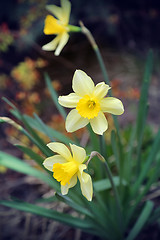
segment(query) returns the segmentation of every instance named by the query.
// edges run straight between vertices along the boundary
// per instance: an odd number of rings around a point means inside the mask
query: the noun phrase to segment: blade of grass
[[[137,146],[137,153],[138,157],[137,162],[137,174],[139,175],[141,168],[141,152],[144,129],[146,121],[148,105],[148,100],[147,102],[148,97],[148,93],[151,76],[152,72],[153,64],[153,53],[151,49],[148,54],[146,63],[145,68],[143,82],[141,90],[140,98],[138,108],[137,119],[136,123],[137,141],[138,145]]]
[[[66,113],[64,109],[58,102],[58,97],[57,93],[53,87],[52,82],[51,84],[51,80],[48,74],[46,72],[44,75],[46,83],[47,86],[53,100],[53,101],[57,108],[60,113],[65,120],[66,116]]]
[[[17,145],[14,145],[18,148],[24,153],[29,156],[32,160],[36,161],[36,162],[40,167],[44,166],[42,164],[44,160],[45,159],[36,153],[31,149],[25,146],[15,144]]]
[[[58,212],[54,210],[49,209],[32,204],[24,202],[16,201],[8,201],[2,200],[1,202],[0,200],[0,204],[5,206],[10,207],[23,211],[32,213],[40,216],[49,218],[65,224],[73,227],[82,229],[86,231],[90,230],[92,229],[94,233],[94,228],[92,224],[89,220],[77,218],[78,217],[72,217],[71,215],[63,213]]]
[[[128,240],[134,240],[140,232],[148,220],[149,216],[150,216],[154,206],[153,202],[149,201],[147,202],[146,203],[141,213],[134,226],[130,232],[127,238],[125,239]]]
[[[30,166],[30,165],[23,161],[6,153],[0,151],[0,165],[4,166],[8,168],[24,174],[30,175],[35,177],[41,180],[50,186],[58,191],[60,190],[59,185],[56,180],[49,175]]]
[[[140,186],[144,180],[147,174],[146,174],[148,171],[152,163],[155,159],[156,156],[159,151],[160,141],[160,129],[157,134],[157,136],[156,136],[151,149],[148,157],[146,160],[146,161],[141,172],[132,189],[133,195],[137,194],[137,192],[140,187]]]

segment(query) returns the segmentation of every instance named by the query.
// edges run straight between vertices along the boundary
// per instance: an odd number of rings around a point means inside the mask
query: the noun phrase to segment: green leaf
[[[111,136],[111,141],[112,147],[116,162],[117,168],[120,172],[120,169],[121,171],[120,166],[119,154],[117,146],[116,139],[115,131],[113,130],[112,129]]]
[[[94,227],[90,221],[85,219],[81,219],[76,217],[73,217],[68,214],[57,212],[57,211],[45,208],[32,204],[24,202],[16,201],[8,201],[2,200],[4,201],[0,201],[0,204],[5,206],[10,207],[23,211],[32,213],[40,216],[49,218],[57,221],[68,225],[73,227],[82,229],[86,231],[93,229],[94,229]],[[93,231],[94,233],[94,230]]]
[[[147,159],[146,160],[146,161],[138,178],[136,181],[136,182],[133,187],[132,192],[133,190],[133,195],[137,193],[137,192],[140,187],[140,186],[145,178],[146,178],[148,170],[149,170],[152,163],[155,160],[157,153],[158,155],[160,143],[160,130],[159,130],[151,148],[150,152]]]
[[[94,182],[94,187],[97,192],[103,191],[106,190],[111,189],[111,187],[112,187],[109,179],[104,179]],[[118,176],[114,176],[116,177],[113,177],[113,179],[115,186],[119,186],[120,184],[120,180]],[[127,183],[124,179],[122,182],[123,185],[127,185]]]
[[[25,121],[28,121],[33,128],[45,134],[46,134],[46,129],[49,133],[50,131],[50,134],[54,140],[55,140],[55,139],[60,141],[61,142],[66,143],[64,144],[74,143],[73,140],[72,140],[59,132],[50,127],[46,125],[45,130],[46,128],[45,132],[44,129],[37,120],[29,116],[25,115],[24,114],[24,118],[27,120]]]
[[[64,202],[71,207],[77,211],[85,215],[93,218],[93,216],[89,210],[88,212],[88,209],[84,207],[83,207],[80,205],[76,203],[67,196],[66,195],[62,195],[57,193],[56,194],[57,199]]]
[[[51,83],[51,81],[48,74],[46,72],[45,74],[45,78],[46,84],[53,100],[53,101],[60,113],[63,117],[65,119],[66,117],[66,113],[63,107],[59,104],[58,100],[58,96],[57,93],[53,87]]]
[[[141,213],[134,226],[131,230],[127,238],[125,239],[128,240],[134,240],[136,237],[140,232],[148,220],[149,217],[152,211],[154,206],[153,202],[150,201],[146,202],[146,203]]]
[[[56,180],[49,175],[30,166],[30,165],[23,161],[6,153],[0,151],[0,165],[1,165],[21,173],[33,176],[41,180],[53,188],[58,191],[60,190],[59,185]]]
[[[42,164],[44,160],[45,159],[36,153],[31,149],[25,146],[15,144],[17,145],[14,145],[18,148],[24,153],[29,156],[32,160],[36,161],[37,164],[42,167],[43,165]]]
[[[137,173],[139,176],[139,174],[141,170],[141,153],[142,143],[144,132],[146,121],[148,109],[148,93],[150,81],[152,73],[153,63],[153,53],[151,49],[148,54],[147,60],[146,62],[144,75],[143,82],[142,86],[141,91],[138,109],[136,125],[137,141],[137,156],[138,154],[137,161]]]

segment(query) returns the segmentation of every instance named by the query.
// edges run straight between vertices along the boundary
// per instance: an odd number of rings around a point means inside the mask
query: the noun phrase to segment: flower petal
[[[102,99],[100,103],[101,107],[101,109],[103,112],[107,112],[112,114],[119,115],[123,114],[124,110],[123,104],[122,103],[119,99],[112,97],[108,97],[103,99]]]
[[[95,86],[94,93],[95,97],[96,97],[100,100],[105,97],[108,92],[108,90],[112,87],[108,87],[110,86],[104,83],[105,82],[101,82],[99,83]]]
[[[58,35],[58,36],[54,38],[51,42],[48,43],[43,46],[42,47],[43,50],[47,51],[51,51],[55,50],[57,46],[59,41],[60,41],[60,35]]]
[[[71,10],[71,3],[67,0],[61,0],[62,12],[63,19],[62,22],[67,25],[69,21],[70,14]]]
[[[61,21],[63,20],[63,13],[62,8],[54,5],[47,5],[46,8],[48,11],[54,15],[55,15],[55,17]]]
[[[66,159],[59,155],[55,155],[50,157],[49,157],[45,159],[43,163],[44,167],[50,171],[53,171],[53,165],[56,163],[65,163],[66,161]]]
[[[57,57],[59,55],[63,48],[67,43],[69,38],[69,34],[65,32],[64,33],[59,36],[61,36],[60,39],[58,46],[56,49],[55,54]]]
[[[62,143],[54,142],[52,142],[46,145],[52,150],[52,151],[57,153],[62,156],[62,157],[68,161],[70,161],[72,158],[71,154],[68,148]]]
[[[76,107],[78,102],[79,102],[80,98],[79,96],[78,96],[74,93],[70,93],[69,95],[65,96],[59,96],[58,100],[60,104],[61,105],[68,108],[72,108]]]
[[[83,97],[85,95],[89,95],[93,93],[94,87],[94,83],[90,77],[83,71],[81,70],[76,70],[73,77],[72,87],[75,93],[80,96]]]
[[[93,130],[96,134],[103,135],[103,133],[107,130],[108,126],[108,123],[106,118],[104,114],[102,114],[104,113],[100,111],[98,114],[98,116],[92,119],[90,119],[90,123]]]
[[[81,117],[80,115],[76,109],[72,109],[74,110],[71,110],[66,119],[66,121],[65,126],[67,131],[69,132],[73,132],[77,130],[86,126],[89,122],[90,121],[86,118]]]
[[[86,152],[84,148],[77,146],[73,144],[70,144],[71,150],[72,151],[74,160],[80,163],[81,163],[85,160],[86,156]]]
[[[66,195],[68,192],[69,188],[71,188],[75,186],[77,182],[77,175],[74,175],[70,180],[70,184],[67,183],[67,184],[63,186],[62,184],[61,187],[61,191],[62,195]]]
[[[88,201],[91,201],[92,199],[93,193],[93,189],[92,180],[89,174],[88,174],[84,172],[83,171],[81,175],[79,172],[78,176],[80,183],[81,190],[83,195],[87,198]]]

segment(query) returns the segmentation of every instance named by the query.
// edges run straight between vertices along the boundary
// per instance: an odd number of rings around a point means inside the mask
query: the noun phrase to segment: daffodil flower
[[[83,171],[88,167],[84,163],[86,160],[86,154],[85,149],[82,148],[73,144],[70,144],[71,152],[69,150],[64,144],[56,142],[52,142],[47,145],[52,151],[57,153],[56,155],[49,157],[45,160],[43,164],[48,170],[53,172],[53,176],[57,181],[61,183],[61,189],[62,195],[66,195],[68,192],[69,188],[71,188],[75,186],[77,182],[77,176],[79,180],[82,193],[87,199],[89,201],[93,200],[92,199],[93,191],[92,181],[90,175]]]
[[[71,5],[69,1],[67,0],[61,0],[61,7],[59,7],[55,5],[47,5],[46,7],[48,11],[54,15],[55,16],[49,15],[48,14],[45,20],[44,33],[44,34],[49,35],[53,35],[53,34],[57,35],[52,41],[42,47],[43,50],[50,51],[54,51],[55,49],[55,55],[58,56],[63,48],[67,43],[69,38],[69,36],[68,32],[71,31],[80,31],[80,28],[75,26],[69,25],[69,20],[71,8]]]
[[[68,108],[76,108],[71,110],[68,115],[66,119],[65,127],[68,132],[73,132],[79,129],[85,127],[89,122],[93,130],[96,134],[102,135],[106,131],[108,127],[108,123],[106,118],[104,114],[105,112],[117,115],[121,115],[124,111],[123,103],[118,99],[113,97],[105,97],[111,87],[103,82],[98,83],[96,86],[90,77],[84,72],[80,70],[76,70],[73,77],[72,87],[74,92],[66,96],[60,96],[58,100],[61,105]]]

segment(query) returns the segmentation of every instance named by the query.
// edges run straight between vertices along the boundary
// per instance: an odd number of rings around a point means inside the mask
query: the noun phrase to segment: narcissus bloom
[[[106,131],[108,127],[108,123],[106,118],[104,114],[105,112],[110,113],[116,115],[120,115],[124,112],[124,108],[122,103],[119,99],[112,97],[105,97],[111,87],[103,82],[98,83],[96,86],[90,77],[84,72],[80,70],[76,70],[73,77],[72,87],[74,92],[66,96],[60,96],[58,100],[61,105],[68,108],[76,108],[71,110],[66,119],[65,127],[68,132],[73,132],[79,129],[85,127],[89,122],[93,130],[96,134],[102,135]]]
[[[77,176],[79,178],[82,194],[87,198],[88,202],[92,200],[93,190],[92,181],[90,175],[83,171],[87,168],[86,164],[82,163],[86,160],[86,154],[85,149],[84,149],[73,144],[70,144],[71,152],[69,150],[64,144],[55,142],[52,142],[47,145],[52,151],[57,153],[56,155],[49,157],[45,160],[43,164],[48,170],[53,172],[53,176],[57,181],[61,183],[61,189],[62,195],[66,195],[68,192],[69,188],[71,188],[75,186],[77,182]]]
[[[69,31],[68,25],[69,21],[71,6],[70,2],[67,0],[61,0],[61,7],[58,7],[54,5],[47,5],[46,7],[48,11],[52,13],[55,17],[54,17],[51,15],[47,15],[46,19],[45,20],[44,33],[47,35],[57,34],[56,38],[47,44],[42,47],[42,49],[47,51],[51,51],[55,50],[55,55],[59,55],[61,51],[68,41],[69,37],[68,31]]]

